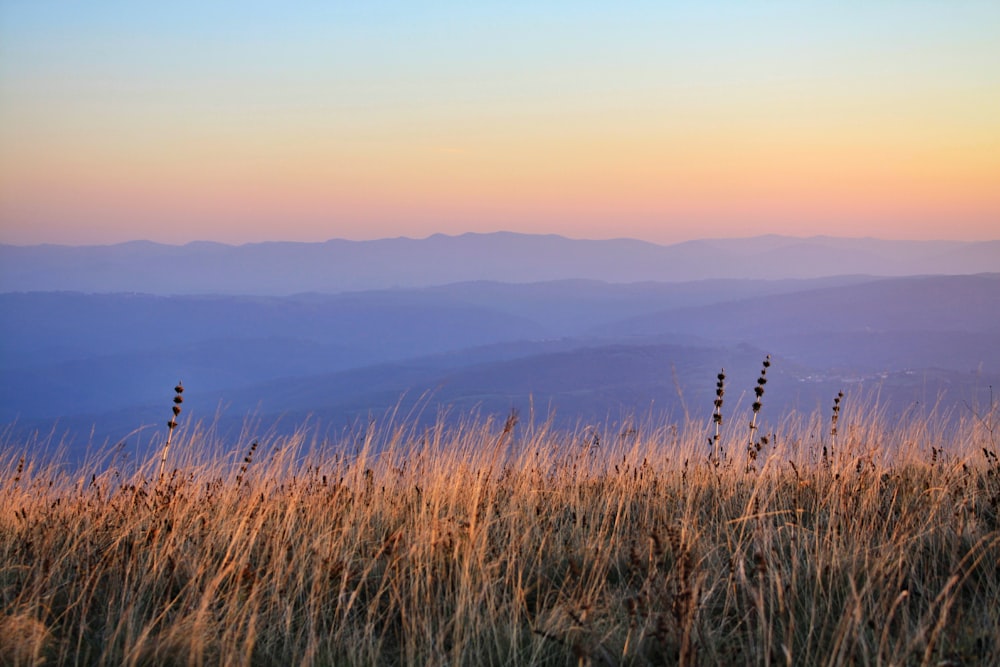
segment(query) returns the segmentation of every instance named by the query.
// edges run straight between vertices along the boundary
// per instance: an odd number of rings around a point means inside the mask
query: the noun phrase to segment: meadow
[[[220,443],[196,424],[169,430],[171,444],[146,461],[132,458],[112,447],[82,466],[70,466],[15,442],[4,442],[0,473],[0,648],[3,664],[183,665],[529,665],[968,665],[1000,662],[1000,468],[995,405],[954,415],[887,415],[873,399],[837,401],[835,410],[767,418],[759,405],[729,414],[723,410],[720,378],[718,404],[710,419],[561,430],[529,417],[474,418],[427,427],[389,415],[336,442],[325,442],[309,432]]]

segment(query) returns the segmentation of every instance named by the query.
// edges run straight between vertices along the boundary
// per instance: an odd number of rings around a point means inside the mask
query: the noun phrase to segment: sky
[[[166,242],[360,239],[505,230],[593,238],[633,237],[665,244],[692,239],[776,234],[974,240],[1000,237],[1000,2],[762,2],[470,2],[68,2],[0,0],[0,243],[106,244],[138,239]]]

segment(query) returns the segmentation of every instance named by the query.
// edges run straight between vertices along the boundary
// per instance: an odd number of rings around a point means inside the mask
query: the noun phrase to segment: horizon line
[[[805,236],[775,233],[770,233],[742,236],[695,237],[670,243],[657,242],[635,237],[623,237],[589,238],[568,236],[564,234],[543,232],[527,232],[499,229],[490,232],[470,231],[452,234],[441,232],[435,232],[425,236],[389,236],[359,239],[355,238],[333,237],[324,240],[308,241],[272,239],[258,241],[230,242],[207,239],[195,239],[181,243],[174,243],[141,238],[105,243],[61,243],[57,242],[19,243],[0,241],[0,246],[19,248],[48,247],[73,248],[92,248],[113,247],[134,244],[143,244],[182,248],[194,245],[214,245],[235,248],[265,245],[320,245],[339,242],[360,244],[393,241],[405,241],[422,242],[437,238],[456,239],[467,237],[486,237],[495,236],[553,238],[576,242],[634,242],[663,247],[668,247],[701,242],[749,241],[764,239],[783,239],[801,241],[817,240],[894,242],[905,243],[946,243],[969,244],[1000,242],[1000,237],[975,240],[964,240],[949,238],[919,239],[913,238],[890,238],[874,236],[839,236],[827,234],[816,234]]]

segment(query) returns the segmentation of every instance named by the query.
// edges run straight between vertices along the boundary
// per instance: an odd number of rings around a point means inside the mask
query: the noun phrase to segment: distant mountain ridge
[[[803,238],[772,235],[740,239],[697,240],[665,246],[631,239],[579,240],[558,236],[499,232],[486,234],[434,235],[424,239],[397,238],[368,241],[333,240],[317,243],[266,242],[236,246],[210,242],[196,242],[178,246],[139,241],[104,246],[0,245],[0,292],[56,291],[107,292],[138,292],[163,295],[182,294],[230,294],[285,295],[309,292],[333,293],[360,290],[422,287],[480,280],[515,283],[585,279],[615,283],[688,281],[712,279],[802,279],[855,274],[886,276],[987,273],[1000,271],[1000,240],[977,242],[939,241],[896,241],[824,237]]]
[[[211,418],[222,410],[237,431],[246,415],[293,428],[311,416],[329,425],[344,425],[371,415],[424,404],[431,417],[439,408],[504,414],[512,408],[554,410],[570,424],[656,409],[681,415],[688,405],[709,415],[717,369],[725,367],[736,399],[753,386],[764,353],[774,356],[774,382],[768,385],[768,409],[815,409],[843,389],[856,401],[860,389],[878,391],[883,406],[933,405],[938,400],[965,415],[970,405],[993,405],[989,388],[1000,384],[1000,274],[882,278],[847,277],[780,281],[729,280],[617,284],[580,280],[527,284],[469,282],[429,288],[288,296],[89,294],[70,292],[0,293],[0,433],[71,432],[75,437],[119,440],[145,424],[161,424],[175,382],[185,382],[185,417]]]
[[[765,295],[729,302],[666,310],[620,321],[592,332],[607,336],[646,336],[669,330],[678,333],[710,334],[722,340],[737,340],[757,337],[775,332],[787,335],[806,333],[865,331],[869,332],[942,331],[987,332],[1000,337],[1000,274],[981,274],[966,276],[918,276],[876,280],[860,284],[810,289],[791,293]]]

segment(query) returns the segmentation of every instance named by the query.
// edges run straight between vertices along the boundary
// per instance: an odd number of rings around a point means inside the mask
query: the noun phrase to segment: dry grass
[[[373,427],[357,442],[320,446],[304,434],[240,446],[229,458],[200,455],[202,436],[177,434],[166,475],[158,480],[158,460],[135,469],[112,458],[76,473],[24,459],[11,443],[0,473],[0,654],[8,664],[453,664],[633,664],[956,665],[1000,662],[1000,466],[988,416],[945,427],[932,418],[894,425],[874,410],[840,415],[836,450],[828,452],[829,423],[821,417],[784,421],[747,467],[745,422],[722,429],[719,445],[732,459],[710,460],[715,425],[639,427],[619,433],[555,432],[542,425],[488,422],[416,432],[414,427]]]

